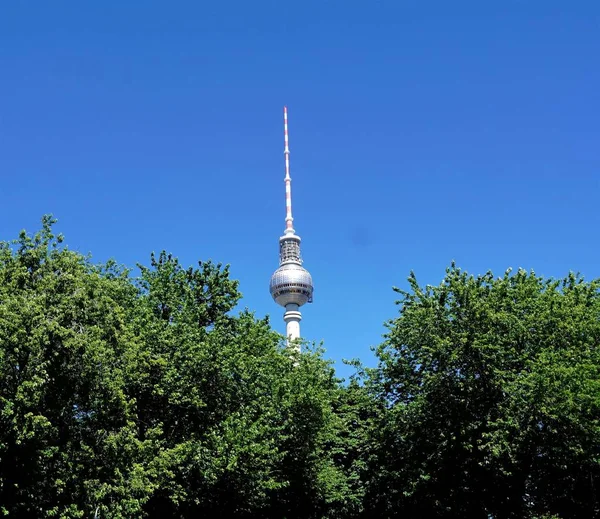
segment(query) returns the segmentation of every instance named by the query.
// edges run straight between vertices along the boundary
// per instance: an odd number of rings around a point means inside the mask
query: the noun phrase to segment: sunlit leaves
[[[249,311],[231,314],[241,296],[226,266],[202,261],[195,267],[183,268],[175,257],[164,252],[151,256],[150,266],[139,265],[139,278],[112,260],[101,266],[62,245],[62,237],[52,235],[53,217],[44,217],[41,230],[32,237],[23,231],[17,241],[0,245],[0,511],[13,517],[109,518],[218,516],[253,517],[332,517],[346,491],[346,472],[338,472],[327,448],[344,425],[335,421],[332,405],[341,388],[320,353],[308,351],[297,358],[283,348],[282,338]]]

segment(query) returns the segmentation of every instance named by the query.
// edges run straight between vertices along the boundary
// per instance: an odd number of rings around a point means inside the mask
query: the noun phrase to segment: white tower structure
[[[300,326],[301,316],[300,307],[306,303],[312,303],[313,289],[312,277],[306,269],[302,267],[302,261],[300,251],[300,237],[296,235],[293,226],[290,170],[289,161],[289,148],[287,114],[287,107],[284,107],[284,147],[285,169],[286,214],[284,235],[279,238],[279,268],[273,273],[270,283],[270,292],[275,302],[285,308],[284,319],[286,326],[286,334],[289,346],[300,348],[297,340],[300,336]]]

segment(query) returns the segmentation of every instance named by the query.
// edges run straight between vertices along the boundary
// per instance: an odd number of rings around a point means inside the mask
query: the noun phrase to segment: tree
[[[141,265],[138,278],[112,261],[102,266],[62,245],[62,237],[53,235],[54,218],[44,217],[41,230],[32,237],[23,232],[15,242],[0,244],[0,510],[10,517],[89,517],[110,518],[215,516],[308,518],[334,514],[338,498],[346,489],[343,471],[336,473],[332,453],[327,449],[342,426],[332,409],[342,387],[319,349],[292,356],[283,346],[282,337],[270,328],[268,319],[257,319],[248,309],[232,314],[241,296],[227,266],[201,261],[197,267],[183,268],[176,258],[163,252],[152,257],[149,267]]]
[[[326,445],[326,450],[332,454],[332,461],[329,470],[332,475],[332,489],[329,493],[331,505],[331,517],[349,519],[363,517],[366,482],[372,477],[369,462],[373,454],[375,445],[372,441],[384,410],[381,402],[374,398],[367,387],[361,383],[362,367],[358,360],[351,363],[359,369],[359,376],[352,376],[348,384],[338,390],[337,398],[333,402],[333,433]]]
[[[135,292],[127,280],[127,273],[111,263],[103,267],[95,267],[83,256],[60,246],[63,237],[53,235],[51,229],[54,219],[44,216],[42,229],[32,237],[23,232],[15,243],[0,243],[0,508],[4,514],[19,517],[82,517],[87,510],[83,503],[93,505],[90,495],[118,485],[123,497],[120,507],[124,514],[135,511],[136,482],[129,478],[128,456],[118,457],[111,453],[133,435],[131,404],[125,390],[125,377],[135,361],[134,356],[122,353],[134,347],[125,320],[125,307],[133,301]],[[102,489],[96,488],[96,482],[103,484]]]
[[[401,295],[399,316],[390,322],[385,342],[378,349],[379,366],[370,372],[369,381],[372,392],[387,408],[371,440],[377,453],[370,466],[374,475],[368,486],[366,502],[368,513],[382,517],[443,517],[520,518],[556,515],[562,518],[598,517],[600,508],[598,489],[600,482],[600,280],[588,282],[574,273],[561,280],[547,279],[522,270],[496,279],[491,273],[474,277],[451,265],[441,285],[421,287],[413,274],[409,277],[410,291],[394,290]]]

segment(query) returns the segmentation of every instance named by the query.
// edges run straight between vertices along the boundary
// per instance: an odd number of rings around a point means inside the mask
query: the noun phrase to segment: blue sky
[[[305,264],[315,279],[315,303],[304,307],[303,336],[323,342],[331,359],[359,357],[374,365],[369,346],[380,344],[384,321],[396,315],[392,285],[404,287],[411,269],[423,283],[438,284],[452,259],[473,274],[522,267],[547,276],[561,276],[572,270],[600,278],[598,197],[600,189],[600,3],[591,1],[367,1],[271,2],[207,2],[4,2],[0,15],[0,171],[1,178],[0,239],[12,239],[21,228],[36,230],[42,213],[54,213],[70,247],[103,261],[112,257],[127,265],[148,261],[150,252],[167,249],[188,265],[205,258],[228,263],[244,294],[243,305],[271,318],[275,328],[283,332],[282,310],[269,299],[268,280],[278,261],[278,238],[285,227],[282,106],[288,104],[295,226],[302,238]]]

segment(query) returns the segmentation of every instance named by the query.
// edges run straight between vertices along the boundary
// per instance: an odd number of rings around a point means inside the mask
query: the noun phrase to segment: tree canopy
[[[347,384],[337,378],[321,347],[304,345],[302,354],[287,349],[282,337],[249,310],[236,311],[242,297],[228,267],[206,260],[186,269],[174,256],[161,251],[134,271],[112,261],[102,264],[68,248],[53,230],[55,219],[44,216],[39,232],[0,244],[0,512],[8,517],[105,518],[235,517],[302,518],[565,518],[600,517],[599,487],[600,431],[600,282],[569,273],[564,279],[549,279],[524,271],[472,276],[451,264],[440,286],[421,286],[411,273],[408,290],[398,290],[398,316],[388,322],[384,342],[376,349],[377,367],[368,368],[355,361],[356,373]]]
[[[560,280],[546,279],[523,270],[497,278],[491,273],[474,277],[452,265],[440,286],[420,286],[414,274],[409,277],[410,291],[400,291],[400,315],[389,323],[386,341],[376,350],[381,364],[370,373],[371,388],[387,409],[372,441],[378,448],[372,463],[367,502],[377,516],[516,518],[557,516],[563,518],[597,517],[599,513],[600,395],[600,281],[587,282],[573,273]]]
[[[141,267],[139,278],[113,262],[101,266],[61,245],[62,237],[52,235],[53,218],[44,217],[42,229],[32,237],[23,232],[15,242],[0,244],[0,511],[12,517],[150,517],[232,516],[315,517],[330,514],[333,506],[348,494],[342,471],[337,470],[327,449],[337,424],[332,411],[340,389],[331,367],[316,350],[295,358],[282,347],[281,337],[270,329],[268,320],[255,318],[248,310],[230,315],[240,298],[237,283],[229,278],[228,267],[201,261],[196,268],[183,268],[176,258],[163,252]]]

